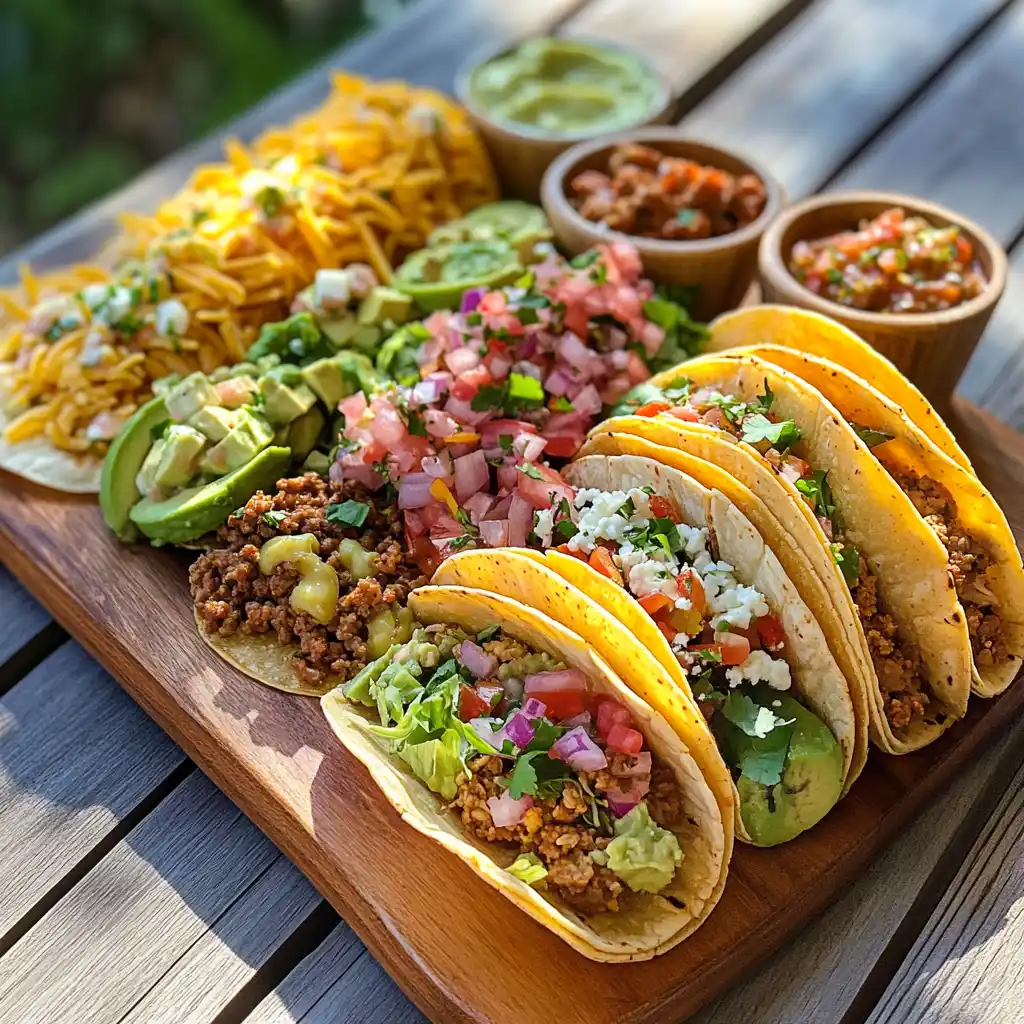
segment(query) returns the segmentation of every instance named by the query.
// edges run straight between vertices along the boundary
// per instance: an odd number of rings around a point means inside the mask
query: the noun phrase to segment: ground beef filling
[[[427,582],[422,570],[408,558],[403,548],[401,518],[387,505],[353,482],[336,484],[311,473],[301,477],[279,480],[275,496],[258,493],[217,532],[223,547],[202,554],[190,568],[190,584],[196,611],[207,632],[225,637],[240,633],[255,635],[275,633],[280,643],[299,646],[293,663],[298,679],[306,685],[321,686],[333,675],[347,681],[372,659],[367,644],[367,622],[384,608],[404,606],[411,590]],[[289,598],[299,576],[288,561],[280,564],[270,576],[259,571],[259,550],[263,543],[276,535],[310,533],[317,537],[321,555],[338,571],[340,588],[337,616],[326,626],[292,609]],[[338,543],[345,538],[357,539],[365,550],[377,552],[376,573],[356,581],[337,556]],[[365,524],[359,529],[326,520],[326,506],[352,499],[370,505]]]
[[[991,555],[978,541],[963,532],[957,520],[956,504],[949,491],[941,484],[928,477],[920,477],[913,473],[893,474],[895,480],[942,542],[948,553],[948,567],[966,617],[975,662],[978,667],[989,667],[1005,662],[1009,657],[1002,621],[994,608],[995,599],[989,590],[984,575],[993,562]]]
[[[536,799],[519,824],[499,828],[494,825],[486,801],[503,793],[496,780],[507,770],[500,757],[480,756],[469,763],[470,775],[460,777],[458,791],[449,807],[459,813],[465,829],[482,841],[513,845],[519,853],[534,853],[549,871],[545,882],[549,890],[580,913],[587,914],[618,910],[623,884],[609,868],[596,864],[587,854],[606,848],[611,838],[583,819],[592,809],[581,787],[567,781],[558,799]],[[671,827],[683,817],[683,796],[670,769],[655,761],[650,778],[650,789],[646,801],[652,818],[663,827]],[[624,780],[613,773],[636,760],[630,755],[610,753],[608,768],[596,773],[580,773],[585,784],[598,793],[620,785]]]

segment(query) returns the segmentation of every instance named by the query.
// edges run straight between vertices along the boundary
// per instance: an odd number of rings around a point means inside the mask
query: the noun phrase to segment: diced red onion
[[[553,755],[565,761],[573,768],[580,771],[598,771],[607,767],[607,759],[603,751],[591,738],[584,727],[578,726],[563,735],[553,745],[550,751]]]
[[[450,477],[455,473],[449,450],[445,449],[436,456],[426,456],[421,461],[421,470],[433,479]]]
[[[525,794],[517,800],[512,799],[510,791],[506,789],[499,797],[490,797],[486,802],[494,824],[497,828],[514,826],[522,821],[526,811],[533,806],[533,799],[529,794]]]
[[[650,786],[650,779],[633,781],[628,788],[615,787],[604,791],[604,795],[611,811],[616,817],[621,817],[628,813],[641,801],[648,791]]]
[[[578,366],[586,364],[589,360],[591,352],[580,338],[571,331],[566,331],[559,340],[556,349],[558,355],[571,366]]]
[[[489,368],[493,378],[496,380],[502,380],[509,375],[512,364],[510,360],[502,356],[494,356],[490,361]]]
[[[445,363],[449,371],[456,377],[478,366],[480,362],[480,356],[473,348],[463,345],[451,350],[444,355]]]
[[[428,409],[424,414],[424,422],[427,433],[433,437],[442,438],[458,432],[459,424],[453,417],[438,409]]]
[[[483,517],[494,503],[495,499],[490,495],[482,491],[479,491],[461,504],[469,514],[471,521],[474,525],[478,525]]]
[[[559,724],[570,729],[579,726],[587,728],[591,725],[591,715],[589,711],[584,711],[579,714],[569,719],[564,720]]]
[[[568,374],[564,368],[559,367],[549,374],[544,383],[545,390],[550,394],[556,396],[561,396],[567,394],[570,388],[575,383],[572,377]]]
[[[435,500],[429,491],[434,479],[425,473],[409,473],[400,480],[398,487],[398,505],[400,509],[410,509],[423,508]]]
[[[498,442],[499,437],[503,435],[513,436],[524,433],[536,434],[537,426],[526,421],[510,419],[497,419],[484,424],[481,428],[481,445],[486,448],[495,446]]]
[[[535,698],[529,697],[523,705],[522,710],[525,715],[529,718],[540,718],[544,716],[546,712],[546,705]]]
[[[503,727],[503,731],[519,749],[524,749],[534,737],[535,727],[528,716],[521,710],[517,710],[509,718]]]
[[[403,440],[408,433],[407,428],[397,411],[391,403],[384,399],[374,399],[370,406],[374,417],[371,428],[374,438],[384,443],[388,448],[392,448]]]
[[[506,492],[513,490],[516,486],[521,475],[514,465],[498,468],[496,476],[499,489]]]
[[[506,520],[511,503],[512,495],[500,498],[496,504],[482,517],[483,521],[494,520]]]
[[[583,416],[595,415],[601,411],[603,404],[600,395],[597,390],[592,384],[588,384],[572,400],[575,412]]]
[[[509,511],[509,545],[513,547],[522,547],[526,546],[528,535],[533,525],[533,509],[531,505],[517,494],[513,496]]]
[[[429,380],[423,380],[416,384],[412,389],[411,396],[416,402],[427,404],[433,402],[439,397],[440,389],[436,382]]]
[[[497,659],[493,656],[488,654],[478,645],[472,641],[466,640],[460,645],[459,660],[476,679],[486,679],[492,676],[497,667]]]
[[[470,400],[463,400],[450,396],[445,405],[445,411],[459,423],[474,426],[483,423],[491,415],[489,410],[476,411],[471,408]]]
[[[501,750],[501,743],[498,737],[501,730],[494,729],[494,723],[485,718],[476,718],[471,720],[467,723],[479,737],[497,750]]]
[[[460,312],[464,314],[475,311],[479,305],[481,300],[488,290],[486,287],[478,287],[465,290],[460,305]]]
[[[652,766],[652,756],[650,751],[642,751],[634,756],[635,763],[631,765],[622,766],[612,772],[616,777],[629,778],[635,776],[642,776],[650,774]]]
[[[508,520],[484,520],[479,523],[480,539],[486,546],[496,548],[508,546]]]
[[[489,471],[486,460],[482,451],[477,450],[454,459],[454,468],[456,496],[460,503],[464,502],[489,484]]]

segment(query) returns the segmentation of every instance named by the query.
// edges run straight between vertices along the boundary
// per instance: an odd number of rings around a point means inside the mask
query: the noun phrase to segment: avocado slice
[[[242,467],[256,457],[259,452],[272,444],[274,437],[273,428],[263,419],[244,410],[240,410],[237,415],[236,424],[223,440],[207,450],[200,464],[200,468],[203,472],[213,476],[221,476]]]
[[[314,406],[288,426],[288,433],[287,444],[292,450],[294,461],[298,462],[304,460],[314,447],[326,422],[326,417],[318,407]]]
[[[186,543],[197,539],[223,524],[234,510],[245,503],[256,491],[270,489],[291,462],[291,449],[283,447],[271,447],[265,449],[243,467],[204,486],[187,489],[164,501],[143,499],[131,509],[130,518],[140,532],[157,545]]]
[[[205,406],[193,415],[189,421],[189,426],[199,431],[212,443],[220,442],[235,426],[237,417],[232,410],[219,406]]]
[[[277,425],[288,424],[300,417],[316,404],[315,393],[299,381],[294,386],[281,382],[271,373],[261,378],[259,384],[264,400],[262,411],[271,424]]]
[[[207,439],[203,433],[188,425],[174,424],[168,429],[165,439],[165,444],[152,480],[157,486],[166,490],[184,487],[194,476],[199,459],[207,444]]]
[[[176,384],[165,396],[166,406],[169,417],[179,423],[185,423],[204,406],[217,406],[221,403],[213,386],[204,374],[198,371],[189,375]]]
[[[790,840],[819,822],[836,805],[842,791],[844,766],[842,749],[825,723],[791,697],[775,696],[781,706],[770,708],[776,715],[787,720],[795,720],[788,753],[780,782],[771,787],[741,774],[737,781],[742,820],[754,844],[760,846],[774,846]],[[740,754],[743,743],[734,738],[733,749]],[[744,737],[752,745],[757,741]]]
[[[410,296],[397,290],[383,286],[377,286],[371,290],[358,308],[357,319],[360,325],[378,326],[389,320],[396,325],[405,323],[413,313],[413,303]]]
[[[140,497],[136,479],[154,441],[154,432],[168,422],[169,418],[164,397],[155,397],[140,407],[126,423],[108,450],[102,469],[99,502],[104,522],[122,541],[131,542],[137,538],[137,531],[130,520],[129,513]]]

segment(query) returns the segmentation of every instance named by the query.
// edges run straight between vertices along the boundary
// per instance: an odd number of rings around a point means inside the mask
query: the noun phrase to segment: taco
[[[929,743],[965,712],[971,684],[971,647],[967,628],[947,566],[947,551],[857,433],[819,392],[789,372],[751,357],[740,358],[703,357],[656,376],[617,408],[634,414],[614,417],[598,427],[598,432],[633,433],[667,447],[676,447],[726,468],[760,497],[785,530],[787,541],[809,558],[833,608],[822,607],[820,590],[795,577],[794,582],[831,639],[832,649],[845,642],[850,648],[868,697],[872,740],[888,752],[903,753]],[[835,635],[836,621],[842,623],[843,633]]]
[[[707,718],[720,752],[715,765],[701,764],[705,777],[719,795],[722,758],[735,782],[738,835],[758,845],[777,845],[817,823],[831,809],[862,768],[866,744],[866,709],[859,716],[847,685],[818,626],[774,555],[741,512],[722,494],[650,458],[626,455],[578,459],[564,472],[575,493],[537,514],[533,535],[546,550],[464,551],[443,562],[433,582],[470,584],[532,605],[584,637],[640,697],[666,716],[698,758],[693,726]],[[623,625],[640,643],[632,645],[620,639]],[[588,598],[570,597],[566,582]]]
[[[821,392],[844,416],[942,542],[947,552],[949,569],[966,620],[973,653],[973,691],[984,698],[994,696],[1006,689],[1016,676],[1024,655],[1024,566],[1005,514],[975,476],[943,453],[935,442],[896,404],[854,373],[827,359],[776,346],[764,345],[741,350],[737,355],[752,354],[797,375]]]
[[[416,622],[411,635],[322,699],[322,708],[340,742],[359,759],[406,822],[443,845],[498,891],[588,958],[604,961],[648,960],[680,943],[708,917],[722,891],[727,865],[718,806],[697,765],[668,722],[632,693],[583,639],[541,613],[509,599],[468,588],[427,586],[416,592],[408,603]]]
[[[884,394],[951,459],[973,474],[971,464],[952,432],[928,400],[893,363],[845,326],[820,313],[780,305],[761,305],[746,307],[723,314],[709,325],[710,336],[704,351],[711,353],[758,344],[776,345],[827,358],[871,382]]]

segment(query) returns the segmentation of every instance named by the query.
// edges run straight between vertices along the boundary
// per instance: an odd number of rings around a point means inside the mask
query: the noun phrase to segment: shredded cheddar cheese
[[[226,143],[224,163],[198,167],[185,187],[150,215],[123,214],[120,234],[102,250],[109,265],[76,266],[38,278],[24,267],[19,287],[0,293],[0,422],[9,443],[44,436],[59,449],[101,457],[123,423],[150,394],[153,379],[241,361],[263,324],[284,318],[295,295],[312,282],[317,270],[365,261],[385,284],[403,254],[423,246],[432,229],[498,196],[493,170],[465,112],[442,94],[396,82],[375,82],[339,73],[324,105],[287,126],[269,129],[247,146],[234,139]]]

